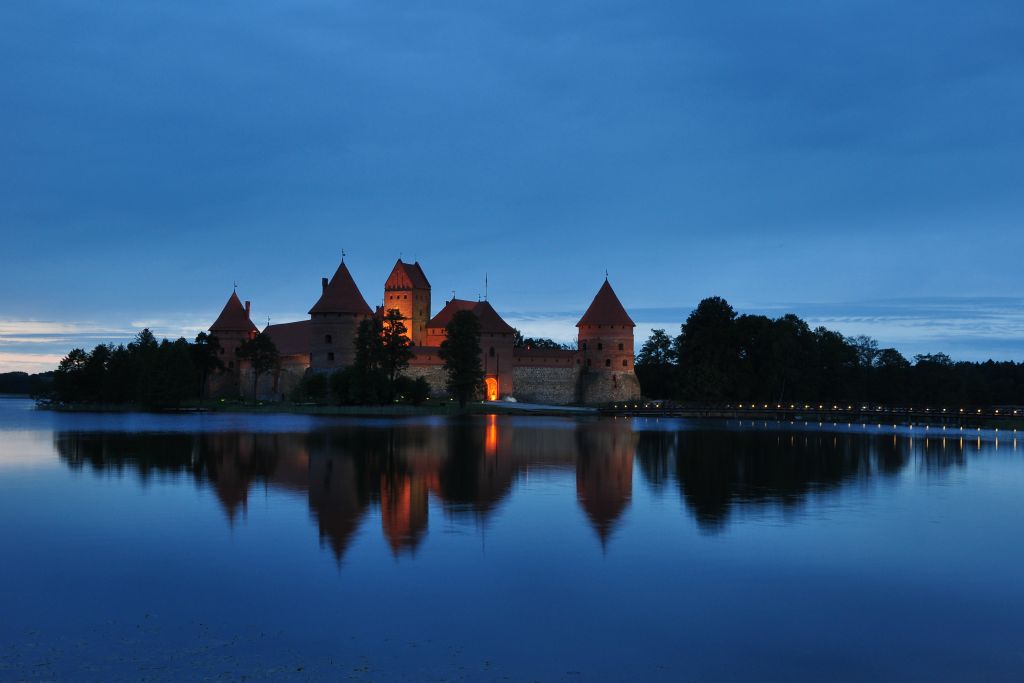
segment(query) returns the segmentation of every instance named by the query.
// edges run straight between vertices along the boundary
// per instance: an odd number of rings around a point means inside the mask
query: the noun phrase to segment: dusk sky
[[[145,324],[162,336],[193,336],[215,319],[236,282],[258,325],[301,319],[319,295],[321,277],[333,274],[342,253],[369,304],[379,304],[384,281],[397,257],[420,261],[432,283],[435,313],[453,289],[461,299],[483,295],[486,273],[491,303],[524,333],[566,339],[608,272],[615,290],[638,323],[638,345],[653,326],[674,332],[701,297],[723,295],[741,312],[793,313],[848,334],[869,334],[907,354],[944,350],[956,359],[1024,359],[1024,3],[1007,2],[505,2],[191,1],[146,2],[5,0],[0,6],[0,371],[50,369],[70,347],[125,340]]]

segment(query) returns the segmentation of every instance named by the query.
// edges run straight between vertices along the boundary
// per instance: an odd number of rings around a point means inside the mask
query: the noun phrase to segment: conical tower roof
[[[360,314],[370,316],[372,311],[361,294],[343,260],[334,275],[329,282],[325,282],[321,296],[309,312],[310,314],[339,313]]]
[[[233,292],[218,317],[208,330],[212,333],[223,332],[258,332],[258,328],[253,324],[246,309],[238,297],[236,292]]]
[[[621,325],[635,327],[635,323],[629,316],[606,278],[592,302],[576,326],[593,325]]]

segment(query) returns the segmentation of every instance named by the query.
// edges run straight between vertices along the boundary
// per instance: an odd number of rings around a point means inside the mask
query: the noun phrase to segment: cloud
[[[0,372],[17,372],[36,373],[54,370],[64,355],[58,354],[34,353],[23,353],[0,351]]]

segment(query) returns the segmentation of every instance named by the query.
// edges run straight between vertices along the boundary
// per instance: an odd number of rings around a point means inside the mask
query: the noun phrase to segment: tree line
[[[128,344],[99,344],[89,352],[81,348],[72,349],[61,361],[49,385],[49,397],[64,403],[137,404],[146,407],[173,407],[187,401],[203,399],[211,377],[226,370],[221,346],[216,336],[201,332],[192,343],[183,338],[158,341],[149,329],[144,329]],[[308,370],[290,398],[297,401],[346,405],[378,405],[397,402],[420,404],[428,398],[431,386],[421,377],[412,380],[405,373],[414,354],[401,314],[395,309],[380,317],[375,316],[361,322],[354,340],[355,359],[352,365],[329,374]],[[480,357],[480,322],[472,312],[464,311],[454,314],[439,353],[445,364],[448,393],[462,405],[478,397],[484,380]],[[269,335],[258,333],[242,343],[235,353],[237,359],[250,363],[253,395],[257,394],[259,379],[280,369],[280,354]]]
[[[881,348],[876,340],[866,336],[847,337],[824,327],[813,328],[793,313],[775,319],[760,315],[739,314],[721,296],[703,299],[680,327],[680,335],[671,336],[662,329],[655,329],[636,355],[635,368],[645,397],[703,404],[735,402],[812,402],[873,403],[891,405],[1024,405],[1024,362],[955,362],[945,353],[919,354],[909,360],[894,348]]]
[[[201,332],[191,344],[185,338],[158,341],[149,328],[141,330],[129,344],[101,344],[89,351],[79,348],[72,349],[60,362],[53,376],[51,397],[65,403],[136,404],[151,407],[178,405],[184,400],[202,398],[208,376],[224,368],[220,358],[220,346],[216,338]]]

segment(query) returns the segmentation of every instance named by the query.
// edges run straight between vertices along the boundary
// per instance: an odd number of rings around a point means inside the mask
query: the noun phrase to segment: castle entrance
[[[489,401],[496,401],[498,398],[498,383],[496,378],[492,377],[485,378],[486,392],[486,399]]]

